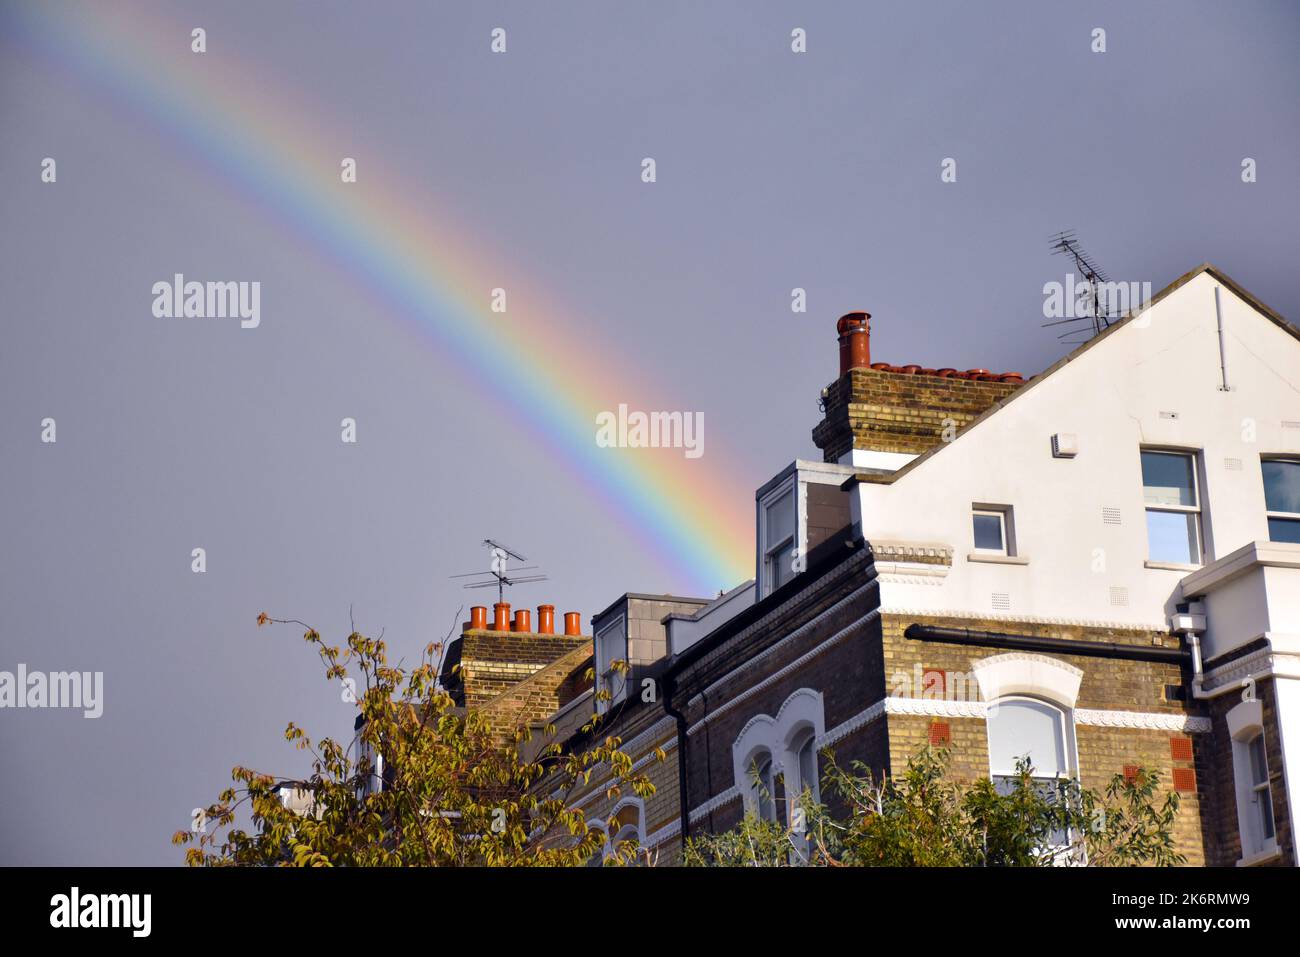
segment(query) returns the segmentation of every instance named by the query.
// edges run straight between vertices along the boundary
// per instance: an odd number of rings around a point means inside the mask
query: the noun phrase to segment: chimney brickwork
[[[851,449],[920,454],[942,444],[945,427],[952,425],[958,432],[984,411],[1016,390],[1023,383],[1019,380],[1004,381],[946,377],[869,368],[853,368],[828,387],[824,400],[825,418],[812,431],[813,440],[823,453],[824,461],[836,462]]]
[[[462,624],[462,632],[445,661],[440,679],[460,707],[478,708],[533,678],[560,659],[569,660],[580,649],[585,648],[587,657],[591,652],[591,637],[580,634],[580,616],[575,612],[566,613],[566,624],[573,624],[573,633],[554,634],[554,605],[541,605],[538,609],[537,631],[533,631],[530,610],[518,609],[511,621],[509,603],[497,603],[492,626],[488,628],[487,609],[482,606],[472,607],[470,620]],[[553,698],[552,711],[564,703],[561,698],[582,681],[562,675],[553,682],[543,681]]]
[[[870,361],[870,313],[852,311],[837,322],[841,376],[823,392],[824,420],[813,429],[812,437],[827,462],[837,462],[852,449],[919,455],[943,443],[947,429],[949,439],[983,412],[1015,391],[1025,380],[1017,373],[994,374],[984,370],[926,369],[913,365],[899,367]]]

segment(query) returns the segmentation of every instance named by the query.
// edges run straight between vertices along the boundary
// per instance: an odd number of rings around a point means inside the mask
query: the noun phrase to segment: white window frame
[[[1191,506],[1146,503],[1145,493],[1146,485],[1143,480],[1144,525],[1147,536],[1147,553],[1148,561],[1159,563],[1168,563],[1168,559],[1154,558],[1151,554],[1150,531],[1147,516],[1152,512],[1176,513],[1193,515],[1195,519],[1195,543],[1197,552],[1190,563],[1171,563],[1181,566],[1185,564],[1198,567],[1203,566],[1207,559],[1200,471],[1200,453],[1196,450],[1162,448],[1141,446],[1139,452],[1139,472],[1141,472],[1141,456],[1148,454],[1174,456],[1189,460],[1192,485],[1191,489],[1195,504]]]
[[[759,511],[760,540],[762,544],[761,565],[763,597],[770,594],[778,587],[777,582],[782,576],[776,573],[778,569],[777,555],[786,545],[791,545],[791,561],[796,557],[801,536],[800,527],[800,492],[797,474],[783,482],[760,500]],[[791,534],[777,542],[769,542],[768,521],[768,510],[789,494],[791,516],[793,520]],[[793,565],[787,571],[786,582],[794,576]]]
[[[1263,722],[1262,703],[1258,700],[1241,702],[1227,713],[1226,720],[1232,745],[1234,786],[1242,857],[1237,866],[1248,866],[1273,860],[1279,856],[1276,829],[1276,809],[1272,797],[1267,758],[1267,739]],[[1255,782],[1251,770],[1250,747],[1257,738],[1264,742],[1265,780],[1262,787]],[[1261,795],[1268,800],[1273,833],[1271,837],[1264,837],[1259,806]]]
[[[628,644],[626,630],[626,619],[624,615],[620,615],[600,628],[592,640],[596,666],[597,690],[608,690],[611,696],[609,701],[597,700],[597,713],[603,713],[616,704],[625,699],[627,691],[627,675],[618,675],[618,688],[613,687],[614,677],[608,666],[615,660],[627,660]],[[608,636],[612,633],[616,633],[621,637],[623,653],[623,657],[610,657],[606,661]]]
[[[1300,512],[1285,512],[1268,510],[1266,497],[1265,504],[1266,527],[1268,519],[1275,519],[1295,522],[1300,527]],[[1261,457],[1261,482],[1263,481],[1262,474],[1262,467],[1264,463],[1270,462],[1291,464],[1300,470],[1300,458],[1284,455],[1266,455]],[[1265,492],[1267,495],[1267,489],[1265,485]],[[1271,540],[1271,530],[1269,534]]]
[[[788,734],[786,749],[791,757],[785,779],[791,784],[790,792],[796,799],[802,796],[805,790],[811,791],[813,802],[820,801],[820,773],[816,743],[817,729],[810,723],[800,723]],[[802,757],[805,748],[811,748],[812,768],[812,781],[805,781]]]
[[[1008,557],[1015,557],[1017,553],[1015,541],[1015,530],[1012,506],[980,503],[973,503],[971,509],[972,551],[979,555],[1000,555]],[[974,524],[976,516],[992,516],[997,518],[1000,524],[1002,545],[1000,549],[982,548],[975,544]]]
[[[1079,777],[1077,744],[1072,707],[1063,707],[1061,703],[1039,695],[1012,694],[1001,697],[991,704],[990,708],[1013,701],[1026,701],[1049,708],[1059,714],[1059,730],[1066,769],[1054,771],[1051,775],[1037,773],[1038,769],[1031,768],[1031,781],[1057,785],[1059,795],[1059,785]],[[1065,864],[1070,862],[1070,853],[1073,848],[1075,835],[1067,831],[1060,842],[1050,844],[1056,863]],[[997,769],[992,765],[993,744],[991,730],[986,719],[987,745],[990,757],[990,777],[995,780],[999,778],[1016,778],[1016,769]]]
[[[746,813],[759,813],[760,809],[753,770],[756,758],[763,753],[770,755],[772,762],[771,780],[766,783],[776,801],[775,782],[779,776],[783,781],[783,797],[786,803],[803,792],[796,746],[804,741],[804,733],[812,733],[814,747],[825,732],[824,702],[821,693],[811,688],[800,688],[791,693],[782,704],[775,717],[764,714],[755,715],[745,725],[732,746],[734,782],[744,801]],[[773,804],[771,820],[791,819]],[[814,795],[819,796],[819,782],[814,782]]]

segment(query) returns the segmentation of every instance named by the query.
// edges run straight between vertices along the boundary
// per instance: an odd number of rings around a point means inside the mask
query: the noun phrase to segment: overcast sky
[[[1065,262],[1048,254],[1048,234],[1073,227],[1113,278],[1163,285],[1208,259],[1288,318],[1298,316],[1300,10],[1294,3],[573,3],[312,3],[112,4],[120,29],[170,35],[188,56],[192,26],[207,30],[208,53],[191,57],[207,88],[249,83],[314,125],[348,134],[325,164],[350,154],[408,184],[412,218],[450,217],[499,273],[546,294],[555,335],[591,345],[592,375],[635,369],[660,408],[703,413],[707,439],[697,474],[728,484],[732,525],[749,527],[755,488],[796,457],[821,458],[811,441],[819,391],[837,371],[833,320],[854,307],[873,312],[873,357],[889,362],[1037,373],[1065,351],[1042,322],[1043,283],[1064,278]],[[68,710],[0,710],[0,864],[177,864],[169,836],[227,783],[234,763],[292,775],[304,766],[280,735],[291,719],[318,735],[349,736],[353,713],[293,629],[256,629],[258,612],[307,620],[337,640],[356,622],[408,657],[449,628],[460,605],[484,599],[448,577],[487,566],[480,539],[499,536],[542,565],[550,581],[518,588],[516,603],[595,612],[627,590],[706,594],[739,582],[708,580],[660,555],[509,397],[490,366],[467,367],[431,337],[412,336],[397,301],[376,296],[347,260],[216,161],[219,144],[186,141],[184,130],[209,128],[203,97],[165,117],[87,68],[100,29],[87,9],[20,17],[8,0],[0,12],[0,272],[5,337],[0,352],[0,670],[104,672],[103,716]],[[150,286],[179,272],[198,280],[260,280],[261,326],[155,319]],[[165,90],[185,88],[188,63],[144,43],[131,56]],[[341,442],[340,420],[356,417],[359,442]],[[807,289],[808,312],[791,312],[792,288]],[[792,29],[806,29],[807,53],[791,52]],[[493,28],[506,29],[507,52],[489,50]],[[656,159],[656,183],[641,182],[642,158]],[[57,159],[57,181],[41,182],[43,158]],[[57,442],[41,442],[43,419],[56,419]],[[1241,182],[1245,157],[1256,160],[1257,183]],[[956,159],[956,182],[940,181],[943,159]],[[193,548],[206,549],[206,572],[191,571]],[[700,554],[748,544],[698,542]],[[1092,52],[1094,27],[1105,29],[1105,53]],[[681,457],[680,449],[610,453]]]

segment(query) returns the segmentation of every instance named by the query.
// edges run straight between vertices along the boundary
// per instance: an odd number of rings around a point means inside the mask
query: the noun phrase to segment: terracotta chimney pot
[[[503,632],[510,630],[510,611],[511,607],[510,603],[499,602],[494,604],[494,621],[492,631]]]

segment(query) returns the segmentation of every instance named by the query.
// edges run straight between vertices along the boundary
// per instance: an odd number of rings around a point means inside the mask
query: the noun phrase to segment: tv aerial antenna
[[[454,579],[475,577],[483,580],[467,582],[462,586],[467,589],[496,587],[498,591],[498,602],[504,602],[504,592],[506,587],[524,583],[549,580],[546,574],[521,575],[517,573],[539,569],[537,565],[522,565],[510,571],[509,563],[513,561],[522,563],[527,561],[526,557],[497,540],[484,539],[482,544],[490,549],[490,567],[488,572],[475,572],[449,576]]]
[[[1082,339],[1069,340],[1075,342],[1082,342],[1099,335],[1113,323],[1105,297],[1105,286],[1111,284],[1111,279],[1086,251],[1078,238],[1075,229],[1060,232],[1049,237],[1049,244],[1053,255],[1065,255],[1072,259],[1078,272],[1084,279],[1090,292],[1089,315],[1074,315],[1044,323],[1043,327],[1060,326],[1068,327],[1057,339],[1065,340],[1072,336],[1083,335]],[[1065,303],[1067,311],[1073,312],[1074,302]],[[1084,323],[1091,327],[1091,335],[1087,328],[1079,328]]]

